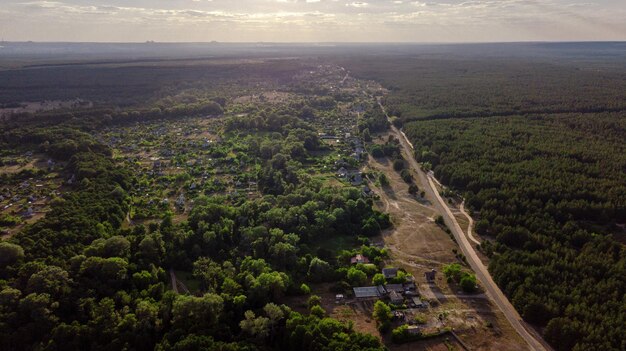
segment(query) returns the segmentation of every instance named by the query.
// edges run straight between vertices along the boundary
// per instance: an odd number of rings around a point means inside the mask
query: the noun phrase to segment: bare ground
[[[422,298],[431,302],[431,307],[425,312],[430,317],[444,315],[443,323],[453,328],[465,343],[473,350],[526,350],[527,346],[507,321],[501,311],[483,294],[467,295],[462,293],[454,286],[446,282],[439,272],[435,283],[426,282],[424,272],[433,268],[441,272],[444,265],[459,261],[452,250],[459,248],[451,237],[440,228],[434,221],[438,213],[428,200],[408,193],[408,186],[393,168],[390,160],[370,158],[366,171],[385,173],[390,182],[390,186],[383,188],[370,183],[371,188],[381,198],[375,203],[379,209],[390,214],[394,227],[383,234],[381,239],[392,255],[387,265],[397,266],[405,269],[415,276]],[[416,342],[406,345],[395,346],[389,345],[392,350],[448,350],[442,340],[437,342]],[[469,220],[457,209],[455,216],[462,221],[463,229],[467,231]],[[426,186],[419,183],[419,177],[413,176],[420,190]],[[452,349],[462,350],[461,346]],[[388,139],[384,134],[383,139]]]

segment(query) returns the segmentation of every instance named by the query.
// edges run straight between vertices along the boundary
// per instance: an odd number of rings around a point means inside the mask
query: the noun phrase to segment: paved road
[[[482,263],[455,218],[450,209],[442,198],[437,190],[432,177],[425,174],[413,156],[413,147],[406,136],[392,124],[392,131],[400,141],[406,158],[410,165],[417,173],[422,184],[429,185],[424,190],[430,199],[435,199],[434,205],[441,214],[445,223],[452,232],[467,261],[489,296],[503,313],[511,325],[526,342],[531,350],[537,350],[542,351],[551,349],[539,336],[525,327],[523,321],[518,313],[499,288],[495,283],[487,269]],[[389,117],[379,99],[378,103],[383,112]]]

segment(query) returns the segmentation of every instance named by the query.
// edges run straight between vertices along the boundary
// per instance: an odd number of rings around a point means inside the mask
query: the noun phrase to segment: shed
[[[411,299],[412,303],[415,307],[422,308],[426,307],[426,306],[422,300],[418,297],[414,297]]]
[[[383,268],[382,271],[383,276],[387,279],[395,278],[397,276],[398,268]]]
[[[386,291],[384,287],[382,286],[370,286],[366,287],[355,287],[353,288],[354,294],[356,298],[379,298],[385,295]]]
[[[360,254],[357,254],[357,255],[351,258],[351,264],[365,263],[365,264],[370,262],[368,258]]]
[[[417,326],[411,325],[407,327],[407,332],[412,335],[417,335],[421,334],[421,331],[419,327]]]
[[[410,282],[403,283],[403,287],[405,291],[415,291],[417,289],[416,286],[415,282],[412,281]]]
[[[386,286],[385,284],[385,289],[389,292],[393,291],[400,294],[401,292],[402,294],[405,290],[403,286],[403,284],[387,284]]]
[[[404,300],[402,296],[403,295],[401,295],[395,291],[391,291],[389,294],[389,297],[392,304],[401,304]]]

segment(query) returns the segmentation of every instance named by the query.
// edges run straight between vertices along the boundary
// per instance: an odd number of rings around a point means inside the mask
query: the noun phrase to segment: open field
[[[435,317],[442,313],[448,315],[445,325],[454,327],[464,341],[474,349],[488,350],[498,347],[514,350],[523,350],[527,347],[496,307],[491,304],[485,294],[465,295],[446,282],[441,273],[439,273],[435,284],[429,283],[424,279],[424,272],[434,269],[441,272],[444,265],[454,262],[464,263],[453,253],[459,248],[446,232],[434,221],[438,214],[428,199],[408,193],[408,185],[392,167],[389,159],[377,159],[370,157],[368,168],[376,172],[382,172],[387,175],[390,185],[384,188],[378,187],[373,189],[380,197],[377,206],[390,214],[394,227],[383,234],[382,240],[392,255],[387,265],[402,267],[415,276],[419,283],[418,287],[422,298],[430,302],[431,306],[427,312],[428,316]],[[426,186],[420,183],[419,178],[415,175],[419,188]],[[380,140],[387,140],[388,134],[382,135]],[[421,348],[421,341],[414,344]]]

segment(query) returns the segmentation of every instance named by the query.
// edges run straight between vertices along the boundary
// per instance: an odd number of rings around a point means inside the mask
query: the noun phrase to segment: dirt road
[[[434,200],[433,204],[437,210],[441,213],[445,223],[452,232],[461,250],[466,257],[469,264],[489,296],[503,313],[511,325],[516,331],[526,342],[531,350],[551,350],[540,337],[525,327],[525,324],[518,313],[499,288],[495,283],[487,269],[480,260],[451,211],[436,189],[434,178],[425,174],[413,156],[413,147],[406,136],[399,129],[392,125],[392,131],[400,141],[403,150],[408,157],[406,157],[409,164],[415,171],[418,175],[421,183],[428,186],[423,189],[427,192],[427,197]],[[379,99],[378,103],[383,112],[390,119]]]
[[[476,240],[472,233],[473,223],[474,225],[473,218],[465,211],[464,204],[464,200],[461,204],[459,209],[462,214],[468,219],[469,223],[467,230],[467,234],[470,240],[472,240],[475,244],[479,245],[481,243],[477,240]]]

